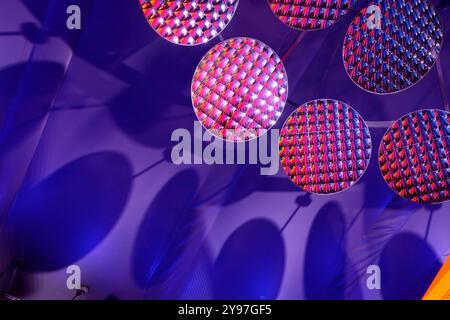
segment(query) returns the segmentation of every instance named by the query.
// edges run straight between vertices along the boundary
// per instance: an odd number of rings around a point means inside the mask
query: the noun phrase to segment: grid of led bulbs
[[[377,0],[366,7],[358,14],[349,27],[345,39],[343,49],[344,66],[351,79],[359,86],[365,90],[375,93],[381,94],[397,92],[409,88],[425,76],[433,66],[441,49],[443,39],[442,24],[433,6],[424,0],[394,1]],[[380,14],[378,26],[370,20],[375,18],[376,14]],[[371,8],[380,8],[380,12],[372,11]]]
[[[234,38],[216,45],[206,54],[199,64],[192,81],[192,100],[195,112],[200,122],[209,130],[218,137],[237,142],[249,140],[256,138],[263,134],[273,126],[281,115],[287,99],[287,74],[280,59],[273,50],[263,43],[257,40],[248,38]]]
[[[279,143],[281,164],[286,173],[296,185],[309,192],[323,194],[337,193],[350,187],[359,180],[364,173],[370,161],[372,144],[369,129],[359,114],[349,106],[341,101],[327,99],[311,101],[299,107],[288,119],[282,129]]]

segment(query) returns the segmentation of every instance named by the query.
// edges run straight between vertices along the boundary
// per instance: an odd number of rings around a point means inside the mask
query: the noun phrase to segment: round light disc
[[[258,137],[268,131],[278,120],[284,108],[287,98],[288,83],[287,74],[280,58],[271,48],[258,40],[247,38],[234,38],[225,41],[215,46],[203,57],[194,74],[192,85],[192,101],[195,113],[204,127],[217,137],[230,141],[239,142],[250,140]]]
[[[348,29],[344,42],[343,51],[344,66],[351,79],[362,88],[373,93],[382,94],[394,93],[408,88],[415,84],[427,74],[434,64],[441,49],[443,38],[442,22],[432,4],[426,0],[401,0],[389,1],[377,0],[366,7],[357,15]]]
[[[402,197],[417,203],[440,203],[450,199],[450,112],[435,110],[424,110],[409,114],[394,123],[384,136],[380,146],[379,155],[379,163],[382,175],[389,186]]]
[[[298,186],[307,192],[321,194],[330,194],[340,192],[354,185],[363,175],[370,162],[372,144],[369,130],[365,122],[357,112],[345,103],[339,101],[322,99],[309,102],[299,107],[287,120],[281,132],[279,144],[280,158],[283,169],[292,181]]]

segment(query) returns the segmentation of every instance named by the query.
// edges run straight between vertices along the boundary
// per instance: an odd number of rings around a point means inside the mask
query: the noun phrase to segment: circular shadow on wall
[[[24,260],[24,269],[28,271],[46,271],[57,270],[78,260],[90,252],[107,236],[119,218],[126,204],[131,186],[131,167],[127,159],[118,153],[110,152],[102,152],[88,155],[75,160],[64,166],[37,185],[28,190],[24,190],[19,193],[9,215],[8,228],[12,234],[16,255]]]
[[[191,48],[188,55],[184,50],[165,41],[162,43],[156,43],[151,46],[151,50],[147,48],[146,62],[140,65],[140,72],[135,72],[127,81],[129,88],[117,95],[109,104],[112,116],[119,128],[135,141],[145,146],[158,149],[172,146],[171,135],[174,130],[181,128],[193,131],[193,125],[196,120],[195,114],[192,108],[192,103],[190,95],[190,87],[194,71],[204,52],[205,48]]]
[[[264,219],[254,219],[241,226],[231,234],[224,244],[216,261],[214,266],[213,277],[213,285],[214,299],[233,300],[247,300],[276,299],[280,287],[284,272],[285,260],[285,251],[283,239],[277,226],[268,220]]]
[[[188,261],[194,258],[199,249],[201,240],[201,223],[198,212],[194,208],[194,199],[198,188],[199,180],[197,173],[193,170],[184,170],[173,177],[163,186],[150,205],[140,226],[135,240],[132,259],[133,267],[133,275],[136,282],[140,287],[145,288],[157,286],[162,290],[153,292],[152,298],[161,299],[173,294],[175,286],[181,286],[181,282],[190,271],[191,265]]]
[[[304,290],[307,299],[316,300],[342,300],[346,298],[347,275],[352,269],[345,252],[346,240],[345,232],[346,226],[345,216],[340,206],[335,202],[328,202],[319,211],[316,216],[311,227],[305,251],[304,274]],[[354,290],[359,293],[359,287]],[[356,296],[361,295],[357,292]]]
[[[411,233],[402,233],[393,237],[384,247],[380,257],[381,279],[381,285],[383,298],[387,300],[420,300],[423,296],[441,267],[441,263],[431,247],[421,238]]]

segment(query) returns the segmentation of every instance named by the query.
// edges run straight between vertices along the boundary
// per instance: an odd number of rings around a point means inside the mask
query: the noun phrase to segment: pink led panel
[[[311,30],[322,29],[330,26],[349,12],[349,11],[355,4],[357,0],[268,0],[272,10],[279,19],[284,23],[296,29],[303,30]]]
[[[344,40],[343,51],[344,66],[349,76],[359,87],[372,93],[383,94],[395,93],[406,89],[412,86],[422,79],[432,68],[442,48],[443,36],[443,24],[431,2],[427,0],[375,0],[362,10],[355,18],[349,27]]]
[[[215,46],[205,55],[199,64],[193,78],[192,87],[192,99],[194,110],[200,122],[217,137],[230,141],[239,142],[254,139],[268,131],[278,120],[284,108],[287,99],[288,81],[286,71],[278,55],[269,47],[258,40],[247,38],[234,38],[225,41]]]
[[[369,164],[371,155],[372,146],[370,132],[365,122],[356,111],[346,104],[340,101],[323,99],[309,102],[299,107],[287,120],[282,129],[279,143],[280,159],[284,171],[295,184],[307,192],[321,194],[330,194],[342,191],[352,186],[361,178]]]
[[[391,128],[387,131],[380,145],[379,158],[380,170],[385,180],[391,188],[401,196],[414,202],[421,203],[438,203],[450,200],[450,112],[436,110],[422,110],[408,115],[395,122]]]
[[[144,14],[152,28],[162,37],[174,43],[182,45],[196,45],[208,42],[222,32],[231,20],[238,5],[238,0],[139,0]]]

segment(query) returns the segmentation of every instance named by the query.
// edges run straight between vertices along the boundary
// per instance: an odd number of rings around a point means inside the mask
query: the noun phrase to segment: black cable
[[[88,287],[84,286],[80,287],[82,288],[76,290],[76,292],[74,296],[71,300],[75,300],[79,297],[87,294],[88,290]]]

